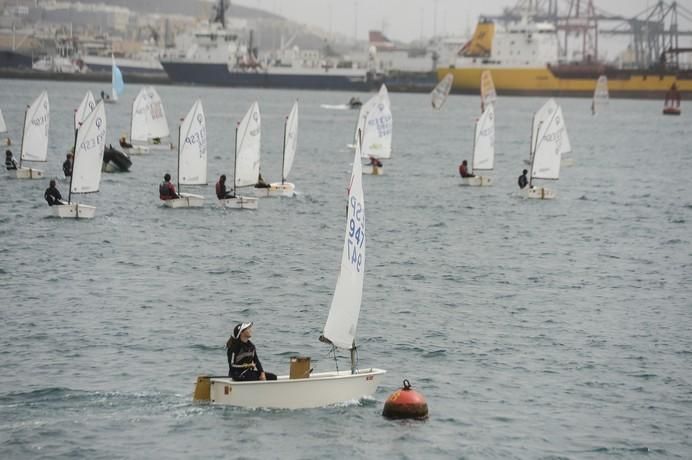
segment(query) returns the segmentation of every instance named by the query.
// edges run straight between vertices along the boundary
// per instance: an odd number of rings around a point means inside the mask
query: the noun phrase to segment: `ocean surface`
[[[614,100],[594,118],[587,99],[561,99],[576,165],[562,169],[555,201],[524,200],[516,195],[516,180],[527,157],[532,114],[546,99],[500,97],[497,103],[495,186],[484,188],[461,188],[456,166],[471,156],[473,123],[479,112],[479,97],[451,96],[440,112],[431,111],[429,95],[391,94],[394,121],[393,156],[381,177],[364,176],[367,233],[366,278],[358,334],[360,366],[386,368],[385,380],[372,399],[312,410],[252,410],[194,405],[191,400],[196,375],[227,373],[224,345],[237,321],[255,321],[253,340],[266,370],[287,374],[291,355],[311,356],[315,370],[333,370],[329,347],[317,341],[327,316],[340,262],[352,140],[357,111],[322,110],[320,104],[342,104],[355,94],[365,101],[367,94],[163,86],[159,88],[177,145],[177,123],[200,97],[208,118],[209,186],[185,189],[209,197],[203,210],[172,210],[160,206],[157,187],[164,173],[176,174],[177,160],[173,151],[134,157],[131,173],[103,175],[100,193],[80,196],[80,201],[98,206],[95,220],[77,221],[52,219],[42,195],[49,182],[0,178],[0,272],[3,288],[0,310],[0,458],[140,459],[145,458],[356,458],[581,459],[692,458],[692,141],[688,106],[681,117],[662,117],[660,101]],[[290,178],[299,193],[294,199],[262,199],[256,212],[218,209],[212,188],[220,173],[231,175],[235,125],[255,99],[262,109],[262,173],[267,180],[279,180],[284,119],[296,97],[300,102],[299,148]],[[72,114],[88,88],[96,94],[109,88],[96,84],[0,80],[0,104],[18,157],[24,109],[44,88],[49,92],[51,111],[49,161],[37,166],[60,179],[62,162],[73,141]],[[425,421],[388,421],[381,416],[383,403],[406,377],[427,399],[431,416]],[[107,106],[109,143],[129,131],[131,102],[140,87],[128,85],[120,103]],[[62,178],[57,185],[65,195],[69,184]]]

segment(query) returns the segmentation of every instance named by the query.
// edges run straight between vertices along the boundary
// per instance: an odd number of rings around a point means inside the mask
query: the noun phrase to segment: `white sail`
[[[358,143],[356,147],[350,184],[348,190],[348,208],[344,241],[340,270],[326,323],[322,336],[337,348],[350,349],[354,346],[359,313],[361,305],[365,264],[365,221],[364,198],[362,184],[362,168]]]
[[[147,89],[149,94],[150,104],[149,122],[150,124],[150,138],[161,138],[168,137],[170,134],[169,128],[162,100],[158,93],[154,87],[149,86]]]
[[[150,139],[148,125],[150,99],[146,88],[141,88],[133,102],[131,117],[131,125],[130,136],[131,142],[139,142],[146,143]]]
[[[179,130],[178,155],[178,179],[179,185],[200,185],[207,184],[207,149],[206,120],[201,101],[197,99],[181,124]]]
[[[489,104],[476,123],[475,128],[475,135],[473,156],[472,167],[473,171],[488,170],[492,170],[494,166],[495,142],[495,125],[493,104]]]
[[[236,133],[236,146],[234,182],[235,187],[239,187],[248,186],[256,184],[259,176],[261,135],[261,119],[258,102],[254,102],[244,117],[238,125]]]
[[[112,55],[112,100],[117,101],[120,95],[124,90],[124,82],[121,70],[120,70],[116,64],[113,54]]]
[[[491,104],[495,102],[497,98],[496,92],[491,72],[488,70],[484,70],[481,75],[481,82],[480,86],[481,94],[482,105],[484,108]]]
[[[597,107],[599,106],[608,104],[609,99],[608,81],[606,75],[601,75],[598,79],[594,92],[593,101],[594,113]]]
[[[72,176],[70,189],[72,193],[86,193],[95,192],[99,190],[103,157],[106,139],[106,132],[107,126],[104,102],[100,101],[95,108],[78,129],[76,141]]]
[[[378,92],[378,94],[383,101],[389,106],[391,107],[391,102],[389,96],[388,90],[385,84],[382,84]]]
[[[2,114],[2,112],[0,109],[0,133],[4,133],[7,132],[7,129],[4,118]]]
[[[368,114],[376,105],[380,99],[380,94],[378,94],[373,96],[364,103],[360,108],[357,122],[354,134],[354,146],[360,143],[359,132],[361,137],[365,129],[365,124]]]
[[[431,94],[432,104],[433,108],[438,110],[444,105],[452,87],[454,78],[453,74],[449,73],[436,85]]]
[[[160,97],[154,88],[150,86],[141,89],[133,103],[131,122],[131,132],[130,136],[132,142],[146,143],[155,138],[161,138],[168,137],[170,133],[162,101]]]
[[[75,112],[74,117],[74,123],[75,131],[79,126],[94,109],[96,105],[94,96],[91,91],[87,91],[79,106]]]
[[[286,120],[284,136],[283,166],[282,169],[282,181],[286,180],[291,169],[295,156],[297,148],[299,114],[298,107],[298,100],[294,104],[290,113]]]
[[[550,98],[534,115],[532,123],[530,146],[529,162],[531,162],[536,144],[538,135],[538,131],[541,126],[557,109],[557,104],[553,98]]]
[[[566,128],[561,108],[558,105],[544,120],[539,122],[537,138],[531,168],[531,179],[550,179],[557,180],[559,176],[561,156],[565,149],[563,145],[566,135]]]
[[[43,91],[33,102],[26,111],[22,140],[21,153],[21,160],[43,162],[47,161],[48,142],[50,111],[50,106],[47,92]]]
[[[392,149],[391,145],[392,141],[392,133],[393,123],[389,97],[387,91],[386,86],[383,85],[375,101],[369,108],[370,110],[365,114],[361,155],[365,158],[372,156],[381,159],[387,159],[391,157]]]

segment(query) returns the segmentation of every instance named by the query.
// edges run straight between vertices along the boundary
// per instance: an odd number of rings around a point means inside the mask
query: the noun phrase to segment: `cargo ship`
[[[497,92],[501,94],[592,97],[599,75],[607,76],[610,96],[628,98],[662,98],[675,82],[680,93],[692,93],[692,71],[672,68],[666,65],[664,60],[648,69],[631,69],[598,62],[592,62],[588,59],[577,63],[564,63],[559,60],[558,34],[554,24],[547,22],[537,22],[525,15],[521,20],[499,27],[492,21],[481,19],[471,39],[459,51],[451,64],[437,67],[437,80],[441,80],[449,72],[454,76],[453,92],[478,94],[483,70],[491,71]]]

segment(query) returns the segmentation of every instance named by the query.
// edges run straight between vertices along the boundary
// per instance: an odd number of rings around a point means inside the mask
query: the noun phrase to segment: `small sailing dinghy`
[[[228,208],[239,209],[258,209],[258,197],[238,196],[238,188],[254,186],[258,182],[260,163],[261,131],[261,117],[258,103],[254,102],[236,128],[236,140],[235,145],[233,182],[234,186],[234,197],[219,200],[220,204]]]
[[[286,119],[284,133],[282,164],[281,182],[271,183],[269,188],[264,189],[268,196],[293,196],[295,193],[295,184],[286,181],[294,160],[297,149],[298,125],[299,118],[298,107],[298,101],[295,101],[291,111]]]
[[[182,122],[179,128],[178,153],[178,198],[163,201],[164,205],[171,208],[182,208],[203,207],[205,198],[200,195],[179,192],[183,185],[207,185],[207,148],[206,121],[201,100],[197,100],[192,107]]]
[[[596,115],[599,109],[605,106],[609,103],[609,98],[608,81],[606,75],[601,75],[598,79],[596,85],[593,96],[591,107],[592,115]]]
[[[168,138],[170,134],[169,128],[163,104],[158,92],[153,87],[149,86],[141,89],[137,96],[133,102],[131,120],[130,138],[131,146],[127,148],[129,154],[148,153],[155,150],[160,151],[173,149],[173,147],[170,143],[164,142],[164,138]],[[121,147],[125,147],[121,141]]]
[[[663,115],[681,115],[681,110],[680,106],[681,104],[681,96],[679,92],[675,83],[673,83],[671,87],[666,94],[665,98],[664,103]]]
[[[366,104],[368,111],[363,115],[362,125],[358,126],[355,134],[362,133],[362,146],[361,155],[363,159],[371,159],[370,168],[363,171],[364,174],[379,175],[383,174],[383,167],[380,160],[391,158],[392,152],[392,142],[393,122],[391,108],[391,104],[386,86],[383,84],[378,94],[372,103],[370,101]]]
[[[114,103],[118,101],[119,97],[124,91],[124,82],[121,70],[117,67],[113,54],[112,57],[112,89],[111,98],[106,101],[109,102]]]
[[[78,218],[91,219],[95,216],[96,207],[75,202],[71,199],[73,194],[92,193],[99,191],[102,164],[105,146],[107,123],[104,102],[100,100],[95,108],[87,117],[78,129],[75,142],[73,172],[71,177],[67,204],[50,206],[54,216],[62,218]]]
[[[454,78],[453,74],[449,73],[441,80],[440,80],[433,90],[431,94],[431,98],[432,106],[435,110],[439,110],[444,104],[451,90],[453,83]]]
[[[32,103],[26,110],[22,139],[20,161],[18,169],[14,171],[16,179],[40,179],[44,177],[43,171],[29,167],[23,167],[23,161],[40,162],[47,162],[49,126],[50,116],[50,106],[47,92],[43,91]]]
[[[496,102],[497,96],[495,87],[491,72],[488,70],[484,70],[481,75],[480,91],[481,101],[481,111],[483,112],[487,106]]]
[[[489,104],[475,124],[473,154],[471,164],[472,170],[474,174],[480,171],[492,171],[494,167],[495,139],[494,104]],[[461,177],[462,185],[471,186],[485,186],[493,184],[492,178],[488,176],[482,176],[477,174],[472,177]]]
[[[287,409],[303,409],[327,406],[342,402],[352,401],[373,395],[386,371],[378,368],[358,369],[356,361],[356,333],[362,298],[366,243],[364,199],[362,184],[362,168],[359,148],[356,148],[348,194],[346,223],[340,270],[325,326],[319,340],[330,345],[333,351],[340,349],[350,350],[351,360],[351,369],[314,373],[307,372],[296,376],[284,375],[272,381],[234,381],[227,377],[198,377],[194,397],[195,401],[252,408]]]
[[[87,91],[79,106],[75,111],[74,118],[74,126],[75,132],[87,117],[95,108],[96,104],[94,96],[91,91]]]
[[[521,191],[527,198],[544,199],[553,199],[556,195],[554,191],[542,186],[534,186],[533,181],[537,179],[544,180],[558,180],[562,154],[568,153],[571,149],[561,108],[552,98],[534,115],[532,127],[532,136],[530,174],[529,185]]]

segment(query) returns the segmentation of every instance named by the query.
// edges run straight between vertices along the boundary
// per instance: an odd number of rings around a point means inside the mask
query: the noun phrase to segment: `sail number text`
[[[362,205],[355,196],[351,196],[350,202],[351,216],[349,220],[348,237],[347,248],[348,246],[348,257],[349,261],[358,272],[361,272],[363,268],[363,252],[365,239],[364,220],[364,215]]]

